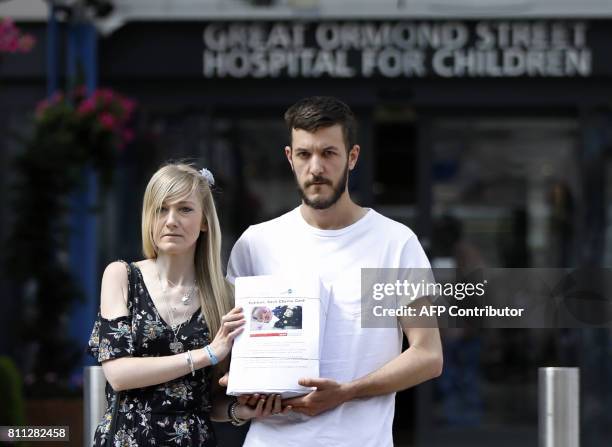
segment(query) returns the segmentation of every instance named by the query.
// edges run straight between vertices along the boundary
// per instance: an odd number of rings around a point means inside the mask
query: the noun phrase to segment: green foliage
[[[25,425],[25,416],[22,384],[19,372],[11,359],[5,356],[0,356],[0,396],[2,396],[2,403],[0,406],[0,425],[10,426],[15,425]]]

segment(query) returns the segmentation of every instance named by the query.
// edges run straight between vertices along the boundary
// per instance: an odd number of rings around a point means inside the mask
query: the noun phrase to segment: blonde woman
[[[167,164],[153,175],[145,191],[142,216],[142,237],[145,260],[129,264],[121,261],[109,264],[102,277],[100,311],[89,342],[89,350],[101,363],[108,382],[106,393],[109,407],[95,434],[94,446],[149,446],[216,446],[210,420],[231,420],[236,424],[251,418],[268,416],[280,407],[280,397],[261,398],[255,406],[240,405],[217,391],[217,379],[227,371],[228,355],[234,339],[243,329],[245,319],[241,308],[232,308],[233,290],[224,278],[220,261],[221,233],[210,186],[215,182],[208,170],[199,171],[187,164]]]

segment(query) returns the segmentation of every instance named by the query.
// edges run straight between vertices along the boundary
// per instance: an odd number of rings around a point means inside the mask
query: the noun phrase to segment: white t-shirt
[[[346,382],[362,377],[379,368],[400,354],[402,345],[402,332],[399,324],[394,328],[361,328],[360,268],[430,268],[429,262],[416,236],[409,228],[370,209],[361,219],[349,226],[336,230],[323,230],[312,227],[304,220],[298,207],[280,217],[248,228],[233,247],[228,267],[228,279],[233,282],[236,277],[307,271],[315,271],[331,293],[320,364],[321,377]],[[248,447],[267,447],[271,445],[294,446],[314,446],[381,447],[393,445],[392,432],[395,393],[353,400],[313,417],[295,413],[273,416],[252,423],[244,445]]]

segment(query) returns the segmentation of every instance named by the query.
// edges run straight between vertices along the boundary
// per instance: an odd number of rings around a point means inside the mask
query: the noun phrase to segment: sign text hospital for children
[[[448,21],[435,22],[395,21],[299,22],[213,22],[206,25],[203,31],[203,75],[207,78],[366,78],[370,77],[401,78],[441,77],[447,78],[484,77],[586,77],[591,75],[593,63],[591,50],[588,45],[588,23],[580,21],[480,21],[476,22]]]

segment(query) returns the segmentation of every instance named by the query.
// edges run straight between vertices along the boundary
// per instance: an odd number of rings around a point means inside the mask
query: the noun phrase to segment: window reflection
[[[576,119],[565,118],[472,118],[439,119],[433,124],[432,167],[433,171],[432,192],[433,243],[431,252],[433,266],[458,268],[465,271],[480,267],[565,267],[575,263],[575,242],[576,225],[575,200],[580,187],[578,166],[579,130]],[[502,330],[446,329],[442,333],[445,351],[445,370],[435,386],[435,423],[447,428],[458,443],[476,433],[498,439],[512,426],[517,441],[535,439],[537,419],[537,367],[557,361],[561,343],[568,339],[557,331],[541,330]]]

